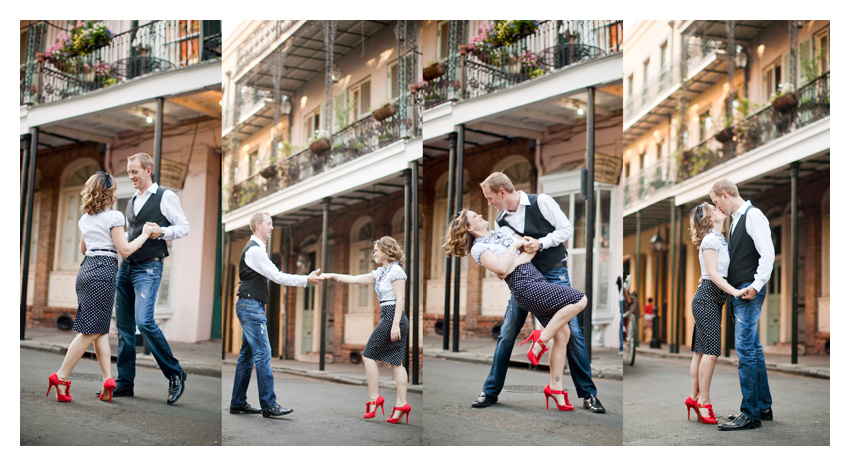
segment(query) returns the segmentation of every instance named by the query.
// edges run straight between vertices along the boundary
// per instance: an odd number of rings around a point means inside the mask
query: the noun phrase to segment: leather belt
[[[125,259],[127,263],[134,264],[142,264],[150,262],[162,262],[163,258],[158,257],[154,257],[138,261],[133,260],[128,257],[129,258]]]
[[[564,260],[552,266],[549,270],[556,268],[563,267],[567,267],[567,263],[566,260]]]
[[[91,249],[88,251],[95,252],[106,252],[110,253],[117,254],[117,251],[109,249]]]

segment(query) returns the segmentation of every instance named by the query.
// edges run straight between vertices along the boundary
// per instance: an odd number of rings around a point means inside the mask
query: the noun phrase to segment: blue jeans
[[[136,352],[136,340],[135,331],[137,326],[152,354],[166,378],[180,375],[183,371],[178,361],[173,355],[167,341],[154,319],[155,304],[162,273],[162,263],[155,261],[139,264],[132,264],[122,261],[118,274],[116,289],[116,324],[118,332],[118,348],[117,361],[118,375],[116,385],[125,389],[132,389],[134,385]]]
[[[493,396],[497,396],[503,388],[512,350],[518,335],[526,319],[528,312],[519,308],[512,294],[508,304],[503,324],[497,342],[492,366],[483,388],[484,393]],[[567,360],[571,377],[576,388],[577,394],[580,398],[585,398],[592,394],[596,396],[597,390],[591,378],[591,368],[584,338],[576,316],[569,323],[571,335],[567,348]],[[557,267],[542,274],[548,282],[570,286],[569,275],[566,267]]]
[[[751,301],[739,298],[732,298],[732,310],[735,321],[735,348],[739,361],[738,366],[739,378],[742,394],[741,410],[749,419],[760,420],[761,411],[773,406],[769,388],[764,357],[758,331],[758,324],[762,305],[765,298],[764,286]],[[751,283],[747,282],[737,287],[743,289],[749,287]]]
[[[250,383],[252,368],[256,367],[260,404],[262,409],[268,409],[277,405],[274,390],[274,381],[270,365],[271,357],[271,348],[268,335],[266,314],[264,304],[257,300],[249,298],[239,298],[235,305],[237,317],[242,327],[242,344],[236,367],[230,407],[244,406],[247,401],[247,389]]]

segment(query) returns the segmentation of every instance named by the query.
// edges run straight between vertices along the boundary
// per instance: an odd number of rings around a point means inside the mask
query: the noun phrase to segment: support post
[[[162,141],[164,110],[164,97],[157,97],[156,102],[156,116],[154,136],[154,182],[161,184],[161,177]]]
[[[321,293],[322,301],[321,318],[319,371],[325,371],[325,353],[327,313],[328,304],[327,301],[327,286],[323,284]],[[322,271],[327,270],[328,256],[329,232],[329,213],[331,197],[323,198],[322,206],[323,210],[322,235]]]
[[[640,300],[643,296],[640,279],[642,275],[641,250],[641,227],[642,229],[641,220],[641,210],[637,210],[637,235],[636,242],[637,246],[636,261],[636,269],[634,282],[637,293],[637,310],[638,314],[636,317],[640,318]],[[640,339],[640,335],[635,341],[635,345],[639,346]]]
[[[412,275],[412,268],[416,263],[411,261],[411,233],[410,229],[411,217],[411,168],[403,169],[404,187],[404,204],[403,239],[406,275],[410,278]],[[410,308],[411,288],[411,280],[407,279],[404,284],[404,314],[408,317],[408,321],[411,322]],[[410,373],[410,340],[405,348],[404,365]]]
[[[686,248],[684,244],[684,228],[681,221],[685,218],[685,206],[680,204],[678,216],[679,220],[678,249],[679,253],[677,281],[678,305],[679,310],[677,327],[679,330],[677,334],[677,352],[681,351],[679,347],[685,340],[684,319],[684,310],[686,303],[684,293],[684,276]]]
[[[31,144],[30,146],[31,154],[29,162],[29,180],[27,190],[27,202],[25,219],[22,261],[23,261],[21,284],[20,313],[20,339],[25,340],[26,317],[28,280],[30,249],[32,230],[33,203],[34,191],[35,171],[37,155],[39,127],[31,128]]]
[[[447,184],[447,217],[446,224],[448,224],[454,212],[454,193],[455,161],[457,154],[457,133],[453,132],[448,135],[450,144],[449,151],[449,168]],[[443,330],[443,350],[449,350],[450,315],[451,305],[451,276],[452,258],[447,256],[445,268],[445,296],[444,307]]]
[[[230,281],[230,261],[232,242],[231,236],[229,232],[224,232],[224,257],[222,262],[224,268],[223,295],[222,299],[223,305],[222,342],[221,359],[225,359],[226,350],[233,337],[229,327],[232,317],[232,304],[231,302],[232,290],[229,285]]]
[[[587,95],[588,107],[586,121],[586,154],[587,176],[586,184],[588,196],[586,200],[586,233],[585,294],[587,298],[587,305],[582,314],[582,330],[586,342],[587,352],[587,357],[591,359],[592,349],[592,322],[594,301],[593,296],[594,285],[593,274],[594,267],[593,258],[593,251],[596,240],[595,230],[596,214],[595,189],[594,185],[595,171],[595,87],[587,87]]]
[[[412,324],[413,329],[412,346],[414,351],[412,365],[412,384],[417,385],[421,383],[419,376],[420,371],[419,362],[419,350],[420,344],[419,340],[421,323],[420,325],[419,299],[420,285],[419,264],[421,263],[419,238],[420,226],[419,222],[420,218],[419,200],[420,196],[419,191],[419,161],[411,161],[412,169],[412,187],[411,194],[412,214],[411,219],[412,253],[412,279],[411,286],[413,291],[411,304],[413,317]]]
[[[678,305],[678,281],[679,267],[678,257],[680,253],[679,248],[679,233],[680,227],[677,221],[677,210],[675,203],[671,203],[671,236],[670,241],[672,246],[670,259],[672,272],[671,279],[671,306],[670,310],[671,314],[671,334],[669,352],[675,354],[679,352],[678,345],[678,325],[679,321],[678,317],[680,312]]]
[[[21,177],[20,211],[20,238],[24,238],[24,228],[26,201],[28,193],[29,179],[29,166],[31,154],[31,134],[27,134],[23,136],[24,148],[24,153]]]
[[[790,167],[791,171],[791,256],[792,276],[791,291],[791,330],[792,334],[791,349],[791,364],[798,364],[798,178],[800,162],[792,162]]]
[[[463,208],[463,171],[465,136],[465,125],[458,125],[457,130],[457,151],[456,159],[457,167],[455,171],[456,186],[455,201],[455,211],[458,212]],[[454,302],[452,331],[453,341],[452,352],[459,352],[460,322],[460,281],[461,257],[454,257]]]

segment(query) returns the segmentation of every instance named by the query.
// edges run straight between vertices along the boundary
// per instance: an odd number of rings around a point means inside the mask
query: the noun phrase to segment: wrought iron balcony
[[[412,121],[403,121],[396,114],[379,122],[370,115],[335,133],[327,141],[328,149],[315,152],[308,148],[272,163],[261,171],[234,185],[230,191],[227,210],[231,211],[349,162],[404,138],[412,125]]]
[[[639,200],[647,197],[676,183],[677,165],[678,161],[676,157],[665,157],[659,161],[639,171],[636,176],[631,176],[626,179],[624,187],[624,206],[627,208],[632,204]]]
[[[27,31],[27,51],[21,74],[21,105],[34,105],[53,102],[164,71],[191,66],[221,57],[221,22],[201,20],[157,20],[118,34],[101,34],[97,40],[84,46],[75,46],[74,31],[58,27],[46,21],[40,21],[30,24]],[[92,29],[84,24],[82,36]]]
[[[732,140],[722,143],[718,141],[716,137],[712,137],[689,149],[682,152],[678,168],[678,182],[684,181],[728,161],[733,158],[753,150],[779,138],[802,128],[830,115],[830,72],[823,75],[802,87],[795,95],[797,103],[783,110],[779,110],[770,105],[734,126]]]
[[[293,20],[267,20],[252,33],[249,38],[240,44],[236,52],[237,56],[236,73],[240,71],[250,62],[264,51],[286,31],[290,29],[297,21]]]

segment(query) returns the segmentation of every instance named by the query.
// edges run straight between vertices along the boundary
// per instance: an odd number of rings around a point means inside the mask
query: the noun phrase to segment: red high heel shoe
[[[56,386],[57,400],[60,402],[68,402],[72,401],[72,396],[71,398],[70,391],[71,381],[63,381],[59,379],[57,374],[55,372],[49,376],[49,386],[47,391],[46,396],[48,396],[53,386]],[[66,387],[66,393],[64,394],[60,393],[59,389],[59,385],[62,385]]]
[[[718,422],[713,411],[713,408],[711,404],[704,404],[695,402],[695,410],[697,414],[698,421],[705,424],[717,424]],[[698,408],[704,408],[708,409],[708,417],[703,417],[700,412]]]
[[[400,407],[394,407],[390,418],[387,419],[387,422],[396,424],[400,423],[401,417],[406,415],[406,423],[409,423],[409,414],[411,410],[411,406],[407,402],[404,406]],[[401,411],[401,415],[397,418],[394,418],[394,414],[396,410]]]
[[[529,337],[520,344],[520,347],[527,342],[531,341],[532,345],[527,354],[528,358],[534,366],[538,365],[540,357],[548,351],[548,347],[544,343],[539,337],[542,332],[541,330],[534,330]],[[540,345],[542,349],[540,353],[535,355],[533,351],[534,343],[536,343]]]
[[[103,391],[100,393],[99,398],[102,401],[107,401],[111,403],[113,391],[116,386],[116,384],[113,378],[110,378],[103,382]]]
[[[380,406],[382,410],[382,415],[384,415],[384,401],[383,397],[379,395],[375,401],[371,401],[366,403],[366,412],[363,417],[367,419],[376,417],[377,407]],[[370,412],[370,405],[375,404],[375,410]]]
[[[690,420],[690,412],[692,408],[698,416],[699,414],[698,410],[696,406],[697,404],[698,403],[689,396],[685,401],[688,416],[688,420]]]
[[[575,408],[569,403],[567,392],[564,390],[556,391],[558,390],[552,390],[548,384],[544,389],[544,392],[546,400],[546,409],[549,410],[549,398],[551,397],[555,402],[557,406],[560,411],[571,411]],[[553,395],[557,395],[560,394],[564,396],[565,403],[564,405],[558,404],[558,399]]]

